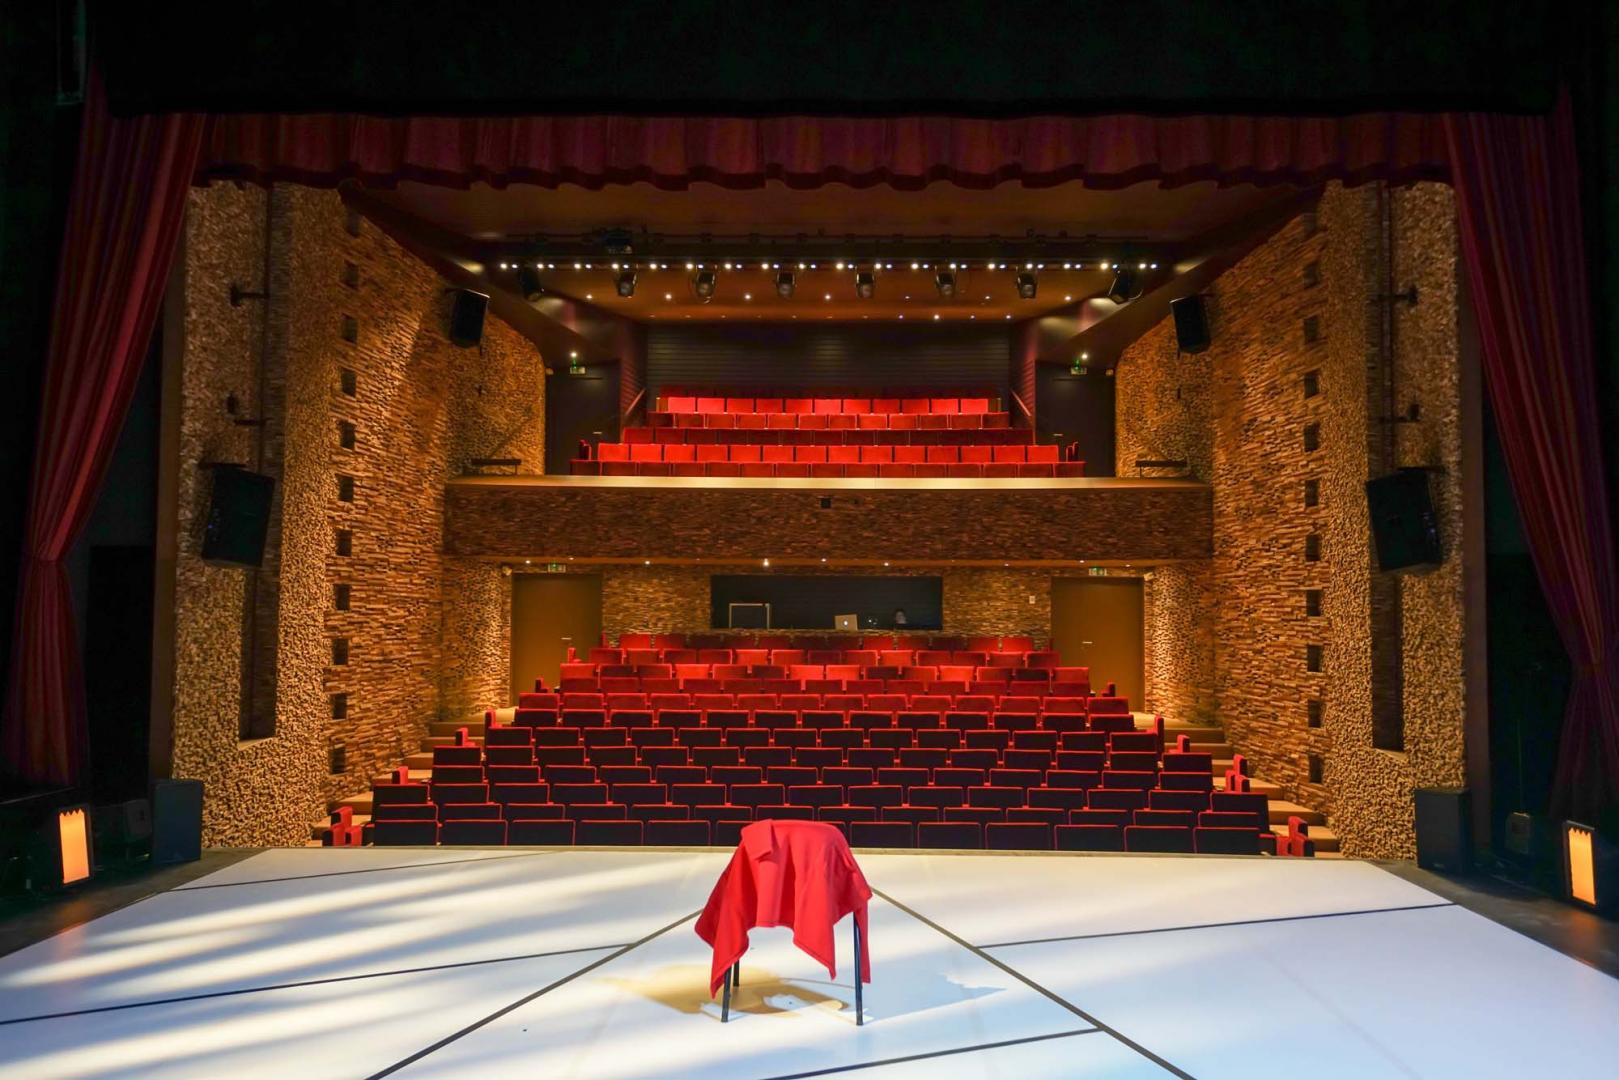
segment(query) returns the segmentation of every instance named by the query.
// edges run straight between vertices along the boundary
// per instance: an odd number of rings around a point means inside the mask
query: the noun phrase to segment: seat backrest
[[[732,413],[751,413],[756,411],[754,399],[750,398],[726,398],[725,411]]]
[[[929,399],[925,398],[906,398],[901,400],[900,413],[913,415],[926,413],[930,412]]]
[[[1058,447],[1054,444],[1038,444],[1027,447],[1027,455],[1026,460],[1031,463],[1046,464],[1054,464],[1059,460]]]
[[[599,461],[608,462],[622,462],[630,460],[630,446],[622,443],[608,443],[604,442],[597,445],[596,450],[596,456]]]
[[[932,463],[953,464],[959,460],[959,448],[955,446],[928,446],[926,450],[926,461]]]
[[[859,447],[859,461],[864,464],[885,464],[893,461],[894,447],[886,445]]]
[[[828,459],[827,447],[823,445],[802,445],[794,448],[794,461],[814,464],[825,463]]]
[[[998,463],[1022,463],[1025,459],[1025,452],[1026,448],[1022,445],[998,445],[993,448],[993,462]]]
[[[724,444],[703,444],[696,447],[696,460],[703,462],[723,462],[728,460],[729,447]]]
[[[813,413],[819,415],[836,415],[841,413],[841,399],[828,399],[818,398],[813,400]]]
[[[696,460],[696,446],[689,444],[670,444],[663,446],[663,460],[667,462],[692,462]]]
[[[735,444],[730,447],[730,461],[741,463],[755,463],[761,461],[763,447],[755,444]]]
[[[671,396],[665,400],[665,411],[672,413],[694,413],[697,408],[697,401],[695,397],[683,396]]]
[[[696,412],[707,414],[720,413],[725,412],[725,399],[721,397],[698,397]]]
[[[983,464],[991,462],[993,447],[986,445],[972,445],[960,447],[960,459],[962,463]]]
[[[786,463],[793,461],[794,447],[786,445],[767,445],[762,448],[762,461],[769,463]]]
[[[957,414],[960,410],[960,403],[958,398],[933,398],[930,403],[930,411],[934,414]]]
[[[926,447],[918,445],[904,445],[894,447],[894,462],[901,464],[920,464],[926,461]]]

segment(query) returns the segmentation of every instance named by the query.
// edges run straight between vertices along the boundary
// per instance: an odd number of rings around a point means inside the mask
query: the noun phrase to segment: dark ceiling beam
[[[1169,269],[1145,281],[1142,294],[1136,299],[1119,306],[1103,298],[1090,298],[1078,304],[1064,335],[1039,326],[1041,342],[1037,363],[1070,365],[1081,353],[1088,353],[1094,365],[1112,367],[1124,350],[1169,315],[1172,301],[1197,294],[1297,216],[1313,207],[1319,199],[1320,190],[1312,189],[1246,217],[1212,229],[1186,246],[1188,252]]]
[[[357,185],[346,184],[339,190],[344,203],[372,223],[455,287],[487,294],[491,311],[533,343],[548,362],[557,363],[576,357],[586,364],[602,363],[621,358],[617,323],[629,322],[612,315],[557,297],[549,296],[532,304],[511,288],[507,275],[490,274],[490,267],[463,238],[380,199]]]

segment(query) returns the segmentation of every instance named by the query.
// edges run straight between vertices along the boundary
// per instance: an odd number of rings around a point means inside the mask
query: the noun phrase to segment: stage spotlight
[[[952,270],[941,270],[935,274],[935,283],[937,291],[940,297],[947,300],[954,299],[956,295],[956,272]]]
[[[855,278],[855,289],[857,297],[866,300],[873,299],[875,292],[875,281],[874,274],[868,270],[857,271]]]
[[[542,284],[539,272],[532,267],[519,265],[517,272],[517,278],[520,291],[524,299],[530,302],[537,301],[542,295]]]
[[[795,274],[791,271],[780,271],[775,275],[774,284],[778,296],[783,299],[789,299],[793,296],[795,288]]]
[[[702,301],[707,302],[713,299],[717,282],[717,272],[710,270],[700,270],[693,279],[693,288],[695,293]]]
[[[1135,271],[1123,264],[1116,264],[1113,281],[1107,293],[1108,298],[1118,304],[1122,304],[1139,297],[1142,290]]]
[[[1016,291],[1020,299],[1027,300],[1032,300],[1036,298],[1038,286],[1036,273],[1026,271],[1018,273],[1016,280]]]
[[[615,289],[618,295],[623,298],[632,298],[635,292],[637,276],[633,269],[626,269],[615,275]]]

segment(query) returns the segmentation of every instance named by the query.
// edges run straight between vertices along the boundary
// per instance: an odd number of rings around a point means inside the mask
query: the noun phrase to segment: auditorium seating
[[[993,411],[988,397],[811,398],[807,397],[750,398],[671,394],[662,398],[646,426],[626,428],[622,442],[598,444],[590,457],[575,459],[570,468],[575,475],[640,476],[960,478],[1083,477],[1084,461],[1064,460],[1057,445],[1034,444],[1032,430],[1010,428],[1005,412]]]
[[[373,788],[372,819],[362,835],[373,844],[726,845],[751,821],[779,818],[835,822],[860,847],[1311,855],[1314,849],[1296,822],[1281,844],[1271,832],[1264,794],[1215,791],[1210,755],[1191,752],[1184,739],[1165,745],[1162,717],[1142,727],[1121,697],[1091,693],[1088,668],[1068,666],[1027,638],[964,639],[922,635],[777,636],[627,636],[563,667],[561,686],[522,694],[510,725],[487,718],[482,745],[462,731],[451,744],[435,747],[429,777],[414,780],[404,768]],[[821,664],[779,664],[785,653],[824,660]],[[703,656],[705,661],[668,664],[673,654]],[[912,660],[946,658],[964,663],[918,665]]]

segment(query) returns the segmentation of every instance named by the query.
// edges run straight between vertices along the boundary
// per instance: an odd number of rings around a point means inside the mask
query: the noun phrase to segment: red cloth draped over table
[[[777,117],[767,118],[647,118],[627,117],[393,118],[347,115],[231,115],[214,117],[204,149],[200,179],[285,180],[325,187],[353,177],[375,187],[407,180],[457,187],[525,183],[548,187],[642,182],[677,190],[702,181],[732,188],[755,188],[775,180],[798,189],[834,183],[916,189],[938,180],[978,189],[1015,179],[1036,187],[1083,179],[1091,187],[1114,188],[1152,179],[1171,186],[1198,181],[1313,184],[1336,178],[1346,181],[1444,179],[1449,175],[1443,121],[1438,115],[1373,113],[1337,118],[1210,116],[1031,117],[1014,119]]]
[[[1460,113],[1447,119],[1465,264],[1477,311],[1488,389],[1515,498],[1544,595],[1574,669],[1553,793],[1553,813],[1593,822],[1619,808],[1619,594],[1605,481],[1603,438],[1596,402],[1595,357],[1572,112],[1566,92],[1549,118]]]
[[[78,779],[85,760],[84,690],[69,585],[62,562],[92,511],[100,483],[119,436],[166,287],[205,124],[201,115],[179,114],[118,119],[109,115],[99,78],[92,76],[87,91],[77,167],[61,252],[33,466],[0,754],[7,772],[30,784],[71,783]]]
[[[830,977],[836,978],[835,924],[853,911],[863,945],[859,981],[870,983],[870,955],[866,907],[872,894],[841,832],[833,825],[818,822],[765,820],[743,828],[738,848],[715,887],[694,929],[713,948],[711,995],[719,991],[731,966],[747,951],[749,931],[756,927],[792,927],[794,944],[827,968]]]

